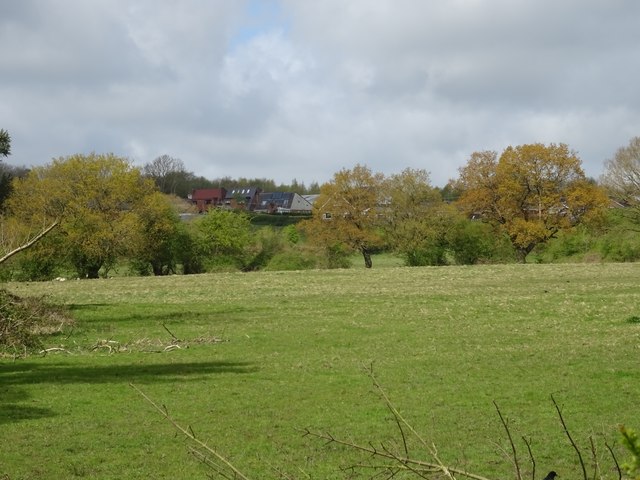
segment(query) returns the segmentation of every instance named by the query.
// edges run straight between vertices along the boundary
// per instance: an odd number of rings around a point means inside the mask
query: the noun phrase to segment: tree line
[[[427,171],[413,168],[387,176],[360,165],[334,173],[332,180],[321,185],[311,218],[280,227],[257,227],[256,219],[247,212],[215,209],[186,222],[180,217],[175,197],[166,193],[177,192],[177,174],[184,171],[183,164],[170,157],[160,157],[142,168],[133,167],[126,159],[110,154],[75,155],[61,158],[12,178],[6,199],[2,202],[1,262],[3,278],[46,279],[66,273],[82,278],[95,278],[123,268],[129,273],[159,275],[227,270],[329,268],[350,266],[352,253],[359,253],[366,267],[373,267],[373,253],[388,252],[398,255],[410,266],[522,261],[550,261],[598,247],[601,259],[630,260],[640,259],[640,247],[635,237],[640,221],[640,138],[634,138],[605,163],[605,173],[599,183],[585,176],[577,155],[565,144],[532,144],[506,148],[503,152],[475,151],[459,172],[459,176],[442,189],[432,185]],[[0,136],[0,154],[5,157],[10,154],[10,136],[2,129]],[[265,182],[261,187],[271,191],[282,187]],[[256,185],[256,179],[237,179],[241,182]]]

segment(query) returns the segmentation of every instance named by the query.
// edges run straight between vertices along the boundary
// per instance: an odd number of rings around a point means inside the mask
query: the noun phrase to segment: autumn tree
[[[118,258],[129,253],[139,225],[138,210],[144,198],[154,191],[153,183],[143,178],[139,170],[131,166],[127,160],[111,154],[73,155],[56,159],[47,165],[33,168],[27,176],[15,181],[13,194],[8,201],[8,208],[12,215],[31,225],[46,225],[56,222],[66,239],[66,253],[80,277],[97,278],[101,268],[111,269]]]
[[[338,244],[362,254],[366,268],[371,268],[372,264],[371,254],[373,249],[382,244],[381,228],[381,220],[378,214],[385,200],[382,194],[384,176],[379,173],[373,173],[367,166],[357,165],[352,169],[343,169],[336,173],[331,181],[321,186],[320,195],[314,204],[313,215],[306,226],[309,239],[327,248],[333,248]]]
[[[474,152],[466,165],[460,169],[459,186],[464,191],[458,203],[471,215],[476,215],[508,235],[520,261],[524,262],[528,254],[538,245],[554,237],[559,231],[568,229],[600,213],[608,200],[602,189],[586,178],[577,155],[564,144],[530,144],[506,148],[498,159],[496,151]]]
[[[613,158],[605,161],[605,172],[602,178],[602,183],[612,195],[630,208],[622,210],[635,226],[640,225],[640,137],[634,137],[630,141],[628,145],[617,150]]]

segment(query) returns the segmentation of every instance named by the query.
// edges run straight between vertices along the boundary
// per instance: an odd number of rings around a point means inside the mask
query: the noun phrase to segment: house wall
[[[308,201],[299,195],[300,194],[295,193],[291,205],[290,210],[298,212],[311,212],[312,206]]]

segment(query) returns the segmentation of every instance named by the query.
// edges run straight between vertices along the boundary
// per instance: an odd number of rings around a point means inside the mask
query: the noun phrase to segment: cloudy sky
[[[396,173],[407,167],[428,169],[434,185],[444,185],[476,150],[498,150],[524,143],[566,143],[581,156],[587,175],[599,177],[606,159],[640,133],[640,3],[636,0],[12,0],[0,0],[0,126],[12,135],[11,164],[32,166],[74,153],[113,152],[142,165],[165,153],[182,160],[188,170],[211,179],[225,176],[264,177],[280,182],[329,180],[335,171],[360,163],[385,174]]]

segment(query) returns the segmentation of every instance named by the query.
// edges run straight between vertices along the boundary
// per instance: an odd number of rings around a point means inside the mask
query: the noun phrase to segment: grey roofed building
[[[311,203],[297,193],[291,192],[270,192],[266,193],[261,193],[258,197],[257,205],[253,210],[257,212],[274,213],[311,213],[312,207]]]

